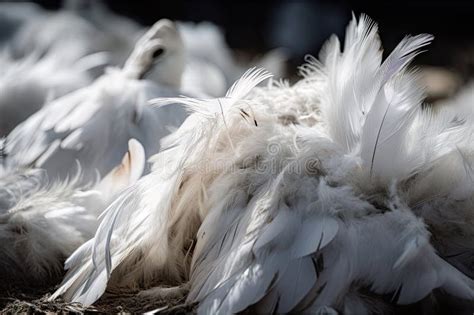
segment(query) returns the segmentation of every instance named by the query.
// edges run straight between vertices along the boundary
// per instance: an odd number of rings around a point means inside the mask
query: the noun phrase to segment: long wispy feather
[[[256,85],[270,76],[266,71],[252,69],[237,82],[225,98],[214,100],[197,100],[189,98],[170,98],[153,100],[154,104],[183,103],[196,113],[190,116],[176,132],[163,142],[163,146],[167,149],[155,158],[154,165],[155,173],[142,178],[138,183],[125,192],[104,212],[101,223],[93,240],[81,247],[67,262],[67,267],[71,269],[70,274],[64,281],[62,286],[51,298],[64,294],[66,298],[89,304],[93,302],[103,293],[112,274],[116,270],[123,277],[132,279],[130,284],[140,282],[151,283],[162,272],[177,280],[182,278],[181,268],[176,259],[182,255],[179,245],[173,245],[169,235],[175,220],[177,225],[181,219],[194,221],[197,214],[188,208],[193,207],[193,202],[181,202],[175,205],[175,197],[181,185],[185,184],[186,173],[193,168],[193,164],[210,151],[207,137],[218,124],[211,119],[221,122],[223,116],[227,117],[237,103]],[[185,228],[178,231],[177,235],[193,233],[193,229]],[[194,187],[201,192],[201,182]],[[160,166],[168,171],[159,172]],[[161,165],[159,158],[167,162]],[[201,118],[208,118],[204,124]],[[185,242],[179,238],[176,242]],[[156,243],[156,238],[162,240]],[[222,109],[218,103],[222,102]],[[159,191],[155,190],[158,184]]]
[[[323,72],[328,79],[322,96],[321,112],[325,122],[327,122],[328,131],[335,141],[339,143],[348,153],[353,151],[358,143],[364,117],[370,107],[371,99],[370,94],[373,90],[373,80],[376,75],[380,65],[382,55],[376,25],[368,17],[362,17],[358,23],[354,16],[346,31],[349,35],[346,39],[343,53],[340,52],[340,44],[336,36],[331,37],[321,50],[320,57]]]
[[[256,86],[263,81],[272,77],[272,75],[262,68],[251,68],[244,73],[240,79],[235,82],[227,92],[224,98],[213,99],[199,99],[186,97],[174,98],[156,98],[149,101],[149,103],[155,106],[162,106],[177,103],[183,104],[192,112],[197,112],[210,117],[214,117],[215,114],[221,112],[221,106],[225,106],[227,108],[231,107],[238,100],[242,99]]]
[[[161,141],[163,151],[153,157],[153,172],[121,195],[106,212],[95,238],[78,250],[67,262],[69,272],[62,286],[52,297],[63,294],[66,299],[89,304],[97,300],[107,287],[131,288],[157,286],[146,293],[159,299],[163,286],[185,284],[189,291],[186,303],[198,303],[197,312],[201,314],[266,313],[320,313],[332,308],[344,313],[381,313],[380,305],[416,303],[437,290],[462,299],[474,299],[474,283],[468,270],[473,257],[472,230],[472,203],[474,192],[470,175],[474,149],[469,140],[456,138],[461,135],[472,136],[471,118],[458,109],[444,112],[440,118],[434,110],[421,110],[423,91],[416,83],[416,74],[407,70],[408,63],[429,40],[429,36],[406,38],[383,64],[377,26],[364,15],[357,21],[354,17],[348,28],[343,52],[336,37],[331,38],[320,55],[320,61],[308,60],[303,80],[292,86],[276,85],[250,91],[266,75],[253,70],[238,82],[225,97],[218,99],[168,98],[153,100],[157,106],[178,102],[193,112],[178,130]],[[391,301],[383,301],[380,296],[393,296]],[[312,116],[314,121],[305,121],[303,116]]]

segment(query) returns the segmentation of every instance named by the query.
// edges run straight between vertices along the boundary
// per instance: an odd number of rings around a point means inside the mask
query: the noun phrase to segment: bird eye
[[[155,59],[158,58],[160,56],[164,53],[165,50],[162,48],[158,48],[158,49],[154,51],[152,56],[154,60]]]

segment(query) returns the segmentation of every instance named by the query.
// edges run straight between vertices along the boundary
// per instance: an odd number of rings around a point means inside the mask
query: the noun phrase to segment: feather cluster
[[[127,288],[176,285],[186,283],[189,303],[198,302],[198,314],[321,312],[341,312],[348,314],[382,312],[391,305],[416,303],[439,289],[454,297],[469,300],[474,299],[472,230],[472,151],[470,138],[473,124],[463,106],[452,106],[437,112],[422,109],[423,91],[417,84],[416,73],[407,68],[412,59],[433,39],[430,35],[407,36],[383,62],[376,24],[364,15],[358,21],[354,17],[347,29],[343,50],[338,39],[332,36],[317,59],[311,58],[302,69],[303,79],[293,86],[275,83],[266,88],[253,88],[271,75],[260,69],[251,69],[220,99],[162,98],[151,101],[156,107],[175,102],[184,104],[192,113],[178,130],[162,140],[162,151],[153,157],[153,172],[137,182],[107,209],[95,237],[80,248],[66,263],[69,272],[61,287],[51,298],[61,295],[70,300],[90,304],[100,297],[107,287]]]
[[[301,79],[295,85],[273,79],[269,71],[254,66],[223,93],[240,70],[232,61],[219,33],[211,26],[175,25],[166,19],[158,22],[140,37],[124,67],[110,69],[89,85],[48,103],[0,141],[0,265],[2,269],[17,268],[11,275],[24,274],[41,281],[49,273],[58,273],[65,256],[66,277],[51,297],[91,305],[109,289],[142,290],[143,296],[159,299],[172,291],[186,295],[186,303],[197,304],[198,314],[267,313],[364,314],[388,312],[397,305],[411,305],[442,293],[458,301],[474,301],[474,171],[472,87],[448,104],[434,108],[423,106],[424,92],[410,63],[434,38],[427,34],[405,37],[384,60],[376,23],[364,15],[349,22],[343,44],[335,35],[326,42],[318,58],[309,57],[300,68]],[[203,41],[211,39],[221,54],[203,53]],[[203,76],[209,77],[208,82],[198,82]],[[48,184],[56,179],[64,184]]]

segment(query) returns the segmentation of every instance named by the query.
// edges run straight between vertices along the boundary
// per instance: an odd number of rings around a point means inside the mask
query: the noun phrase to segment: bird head
[[[171,20],[163,19],[157,22],[138,40],[132,53],[126,62],[123,70],[130,77],[138,79],[147,78],[159,84],[167,85],[172,87],[179,88],[181,82],[181,78],[185,65],[185,56],[184,45],[180,35],[175,25]]]

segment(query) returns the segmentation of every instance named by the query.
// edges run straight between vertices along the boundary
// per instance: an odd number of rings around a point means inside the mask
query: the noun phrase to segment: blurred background
[[[429,49],[430,53],[419,57],[419,63],[450,67],[466,75],[472,74],[474,70],[474,33],[473,29],[474,9],[474,1],[405,0],[391,1],[309,0],[267,1],[229,1],[207,0],[196,1],[184,0],[163,1],[155,0],[140,0],[128,1],[106,0],[107,5],[115,12],[128,17],[144,25],[150,25],[160,18],[164,17],[175,20],[192,21],[210,21],[224,28],[227,41],[231,48],[249,53],[261,53],[275,47],[287,47],[292,63],[299,64],[306,53],[316,54],[324,41],[333,33],[342,36],[352,13],[366,13],[380,25],[383,44],[386,51],[391,51],[405,34],[428,33],[435,35],[435,40]],[[48,9],[59,9],[63,0],[36,0],[35,2]]]
[[[435,41],[428,47],[429,52],[419,56],[416,61],[418,65],[424,65],[431,76],[448,78],[448,85],[458,86],[469,81],[474,74],[474,33],[472,29],[474,14],[474,1],[423,1],[419,0],[377,1],[331,0],[243,1],[229,1],[207,0],[196,1],[176,0],[170,1],[148,0],[121,1],[113,0],[105,0],[106,5],[114,12],[127,17],[143,25],[150,25],[159,19],[164,17],[175,20],[200,22],[209,20],[221,27],[224,32],[227,43],[239,58],[250,59],[278,47],[284,47],[290,77],[296,73],[296,67],[302,63],[306,54],[316,55],[326,39],[334,33],[342,37],[346,26],[351,17],[352,12],[357,16],[361,13],[366,13],[379,24],[384,50],[390,52],[406,34],[430,33],[435,35]],[[55,10],[61,7],[63,0],[36,0],[35,2],[45,8]]]

